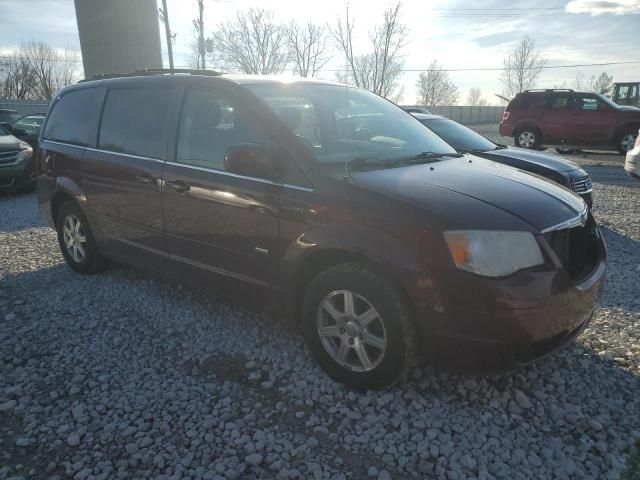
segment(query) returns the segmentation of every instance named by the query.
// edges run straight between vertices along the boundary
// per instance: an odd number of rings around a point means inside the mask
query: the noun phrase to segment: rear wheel
[[[308,287],[303,303],[303,334],[313,356],[320,365],[334,380],[359,390],[384,387],[395,383],[405,377],[413,355],[414,330],[407,307],[394,287],[381,275],[364,266],[349,263],[331,267],[317,276]]]
[[[617,146],[616,144],[618,150],[622,155],[626,155],[627,152],[633,149],[638,133],[638,129],[629,129],[622,132],[618,137]]]
[[[106,266],[106,260],[98,251],[97,244],[93,236],[88,222],[83,212],[74,202],[68,201],[61,206],[57,216],[56,226],[60,248],[63,255],[68,265],[77,272],[85,274],[91,274],[103,271]]]
[[[536,148],[540,145],[541,140],[541,136],[540,132],[536,129],[532,128],[523,128],[518,131],[515,136],[514,139],[516,146],[523,148],[531,149]]]

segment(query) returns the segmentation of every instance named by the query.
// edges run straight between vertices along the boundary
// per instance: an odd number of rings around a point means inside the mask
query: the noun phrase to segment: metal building
[[[96,74],[125,73],[144,68],[162,68],[162,61],[158,14],[156,0],[74,0],[83,61],[85,78]]]

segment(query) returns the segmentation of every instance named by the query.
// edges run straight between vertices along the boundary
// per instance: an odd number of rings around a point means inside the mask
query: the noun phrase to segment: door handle
[[[190,186],[186,183],[180,180],[171,180],[169,181],[165,181],[165,186],[179,193],[184,193],[190,190]]]
[[[144,173],[135,176],[136,180],[137,180],[142,183],[148,185],[155,184],[156,182],[155,178],[148,174]]]

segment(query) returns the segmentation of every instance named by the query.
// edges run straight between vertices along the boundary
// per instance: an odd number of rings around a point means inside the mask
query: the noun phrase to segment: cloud
[[[574,14],[587,13],[592,15],[609,14],[621,15],[628,14],[640,14],[640,0],[611,0],[607,1],[603,0],[571,0],[566,6],[566,11],[569,13],[576,13]]]

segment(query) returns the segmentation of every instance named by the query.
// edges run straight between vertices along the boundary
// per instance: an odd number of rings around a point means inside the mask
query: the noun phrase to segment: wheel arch
[[[413,315],[414,307],[411,296],[402,280],[402,272],[417,272],[422,270],[418,258],[409,253],[408,248],[389,238],[372,238],[372,234],[369,230],[364,237],[350,232],[349,236],[342,237],[343,242],[339,242],[322,246],[316,245],[310,248],[299,250],[302,243],[299,238],[286,254],[282,270],[286,296],[287,312],[293,322],[298,322],[305,291],[312,280],[323,271],[333,266],[344,263],[357,263],[365,266],[383,276],[400,294]],[[369,238],[367,243],[358,240],[358,238]],[[370,250],[363,250],[361,245],[366,245]],[[346,237],[354,243],[345,242]]]

